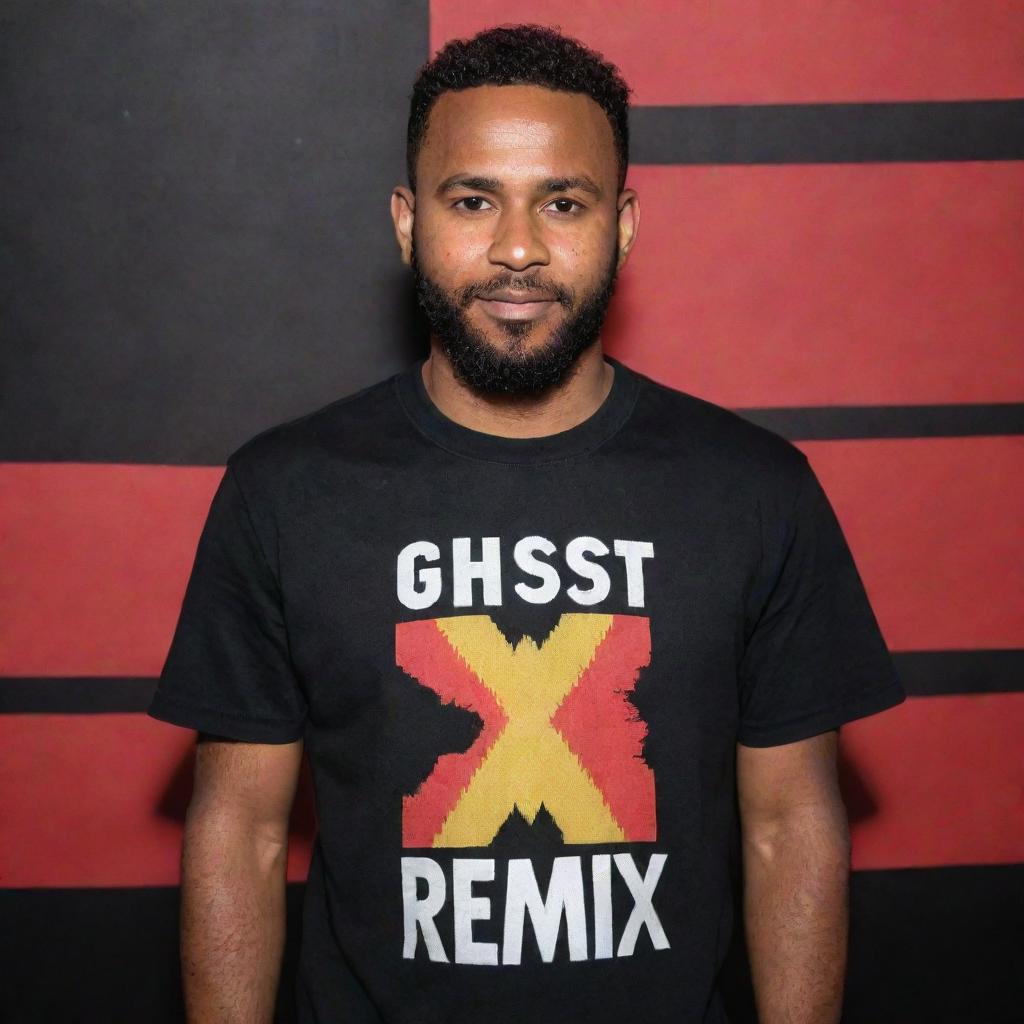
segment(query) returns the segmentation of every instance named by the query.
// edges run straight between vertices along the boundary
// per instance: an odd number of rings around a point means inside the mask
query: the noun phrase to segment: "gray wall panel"
[[[397,255],[387,208],[390,186],[403,179],[406,104],[413,77],[427,54],[427,4],[403,0],[372,4],[203,2],[185,3],[18,3],[4,7],[0,137],[0,333],[4,393],[0,408],[0,459],[221,463],[232,448],[257,431],[364,386],[406,364],[418,345],[411,286]]]

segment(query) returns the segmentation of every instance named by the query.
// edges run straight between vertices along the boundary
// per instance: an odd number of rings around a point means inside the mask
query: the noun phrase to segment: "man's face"
[[[633,192],[618,193],[618,163],[611,126],[599,105],[587,96],[531,86],[486,86],[442,94],[433,108],[417,165],[417,191],[396,189],[391,206],[404,256],[412,266],[421,304],[458,377],[481,392],[535,393],[563,382],[584,350],[596,341],[618,269],[633,239],[637,209]]]

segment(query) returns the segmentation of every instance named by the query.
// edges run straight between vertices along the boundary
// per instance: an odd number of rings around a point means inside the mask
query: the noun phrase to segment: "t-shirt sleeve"
[[[796,742],[901,703],[906,697],[849,548],[829,500],[803,453],[791,511],[765,531],[765,550],[748,617],[749,629],[740,667],[740,710],[737,740],[746,746],[761,747]]]
[[[163,721],[238,740],[271,743],[293,742],[303,735],[307,704],[291,661],[280,588],[253,523],[237,474],[230,462],[214,496],[201,535],[172,642],[147,714]]]

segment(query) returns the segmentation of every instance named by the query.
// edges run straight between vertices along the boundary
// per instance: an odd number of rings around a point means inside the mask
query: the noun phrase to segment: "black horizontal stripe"
[[[145,1021],[149,1024],[180,1024],[184,1019],[178,940],[179,889],[175,887],[143,887],[127,889],[0,889],[0,913],[5,925],[0,931],[0,947],[5,975],[2,1019],[23,1024],[49,1024],[60,1021],[94,1024],[122,1021]],[[295,1021],[294,999],[291,986],[297,966],[304,884],[288,884],[286,939],[274,1024]]]
[[[821,440],[1018,435],[1024,433],[1024,403],[977,404],[846,406],[747,408],[735,410],[742,416],[791,440]]]
[[[631,161],[637,164],[789,164],[1024,160],[1024,99],[1001,100],[766,105],[639,106],[631,112]]]
[[[0,713],[49,713],[56,714],[123,713],[144,712],[148,706],[156,687],[156,678],[135,678],[73,677],[69,678],[9,677],[0,679]]]
[[[1024,690],[1024,651],[1015,649],[997,649],[993,650],[963,650],[902,652],[894,655],[898,673],[908,695],[917,696],[936,696],[962,694],[1017,692]]]
[[[1022,981],[1018,908],[1024,895],[1024,864],[857,871],[851,873],[848,965],[842,1024],[1011,1024],[1020,1020]],[[723,972],[723,991],[732,1024],[757,1024],[746,949],[743,939],[739,905],[734,920],[734,939]],[[937,983],[941,978],[957,978],[956,986]]]
[[[893,654],[897,669],[908,695],[919,696],[1007,692],[1024,691],[1024,649],[903,652]],[[156,678],[66,678],[0,677],[0,713],[52,713],[71,714],[145,712],[156,686]]]
[[[735,408],[736,413],[793,441],[1024,435],[1024,403],[989,403],[983,404],[757,407]],[[117,462],[141,464],[154,463],[198,465],[221,465],[228,452],[255,428],[255,424],[238,431],[229,442],[213,445],[206,437],[200,445],[169,451],[158,438],[140,436],[127,429],[115,439],[111,437],[96,445],[60,428],[45,439],[28,439],[24,448],[18,446],[17,427],[3,460],[15,462]],[[301,411],[317,405],[317,401],[309,400]],[[286,416],[270,416],[261,426]],[[289,413],[300,414],[298,406]]]
[[[1007,1024],[1018,1019],[1022,1001],[1018,908],[1024,895],[1024,865],[994,865],[853,872],[850,889],[850,940],[843,1024]],[[0,950],[7,980],[3,1005],[12,1022],[144,1020],[152,1024],[182,1021],[177,933],[179,892],[175,887],[115,889],[0,889]],[[275,1020],[280,1024],[295,1020],[292,994],[301,932],[302,884],[288,885],[286,946]],[[733,945],[722,978],[732,1024],[752,1024],[748,961],[737,916]],[[956,979],[956,984],[938,984],[935,979]]]

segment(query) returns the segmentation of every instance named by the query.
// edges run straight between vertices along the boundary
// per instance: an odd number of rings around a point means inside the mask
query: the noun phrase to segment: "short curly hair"
[[[619,165],[619,189],[623,188],[629,159],[629,139],[628,118],[630,89],[617,68],[595,51],[549,27],[532,24],[521,24],[487,29],[470,38],[449,41],[419,72],[412,91],[407,138],[407,171],[410,188],[416,190],[416,162],[425,137],[430,110],[442,93],[487,85],[537,85],[560,91],[585,94],[598,103],[607,115],[612,129]]]

